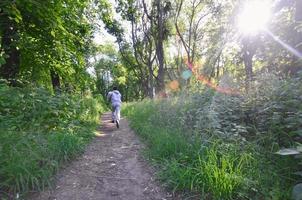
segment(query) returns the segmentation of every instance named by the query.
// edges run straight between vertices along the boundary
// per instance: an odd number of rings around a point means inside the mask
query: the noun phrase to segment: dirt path
[[[141,157],[139,152],[142,148],[142,144],[130,129],[126,120],[122,118],[120,128],[121,129],[117,129],[114,124],[110,122],[110,113],[105,113],[102,118],[102,126],[99,131],[99,135],[86,149],[84,154],[77,160],[73,162],[68,166],[60,171],[56,177],[55,186],[52,188],[38,194],[31,198],[35,200],[151,200],[155,200],[174,199],[156,184],[153,176],[152,171],[148,165]]]

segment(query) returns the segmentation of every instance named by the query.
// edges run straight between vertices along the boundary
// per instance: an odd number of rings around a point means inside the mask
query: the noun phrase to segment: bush
[[[103,110],[102,105],[96,100],[90,97],[82,97],[79,95],[62,94],[52,95],[44,89],[39,88],[35,89],[25,88],[12,88],[5,85],[0,85],[0,185],[0,195],[9,198],[13,198],[17,193],[21,194],[25,194],[30,190],[39,190],[50,184],[50,177],[55,173],[62,163],[67,161],[78,155],[93,136],[93,133],[99,120],[99,115]]]
[[[169,126],[169,123],[163,123],[162,118],[165,112],[158,113],[159,110],[157,108],[162,106],[161,102],[153,102],[147,101],[133,105],[128,105],[124,112],[130,119],[131,125],[141,137],[147,141],[148,147],[146,154],[150,160],[161,166],[160,178],[166,181],[168,186],[178,190],[206,191],[211,193],[214,197],[219,198],[228,199],[234,196],[239,188],[244,182],[244,176],[248,170],[246,169],[250,162],[247,158],[249,154],[245,153],[241,153],[239,149],[235,151],[236,146],[226,145],[220,141],[215,144],[206,143],[199,140],[200,138],[187,135],[177,129]],[[154,123],[162,125],[154,127]]]
[[[274,153],[281,148],[295,146],[301,139],[301,116],[302,76],[287,80],[281,80],[271,74],[256,78],[254,88],[248,94],[239,96],[219,93],[209,89],[193,93],[185,92],[173,98],[153,101],[145,101],[127,106],[125,113],[131,121],[131,126],[147,141],[148,147],[146,151],[150,159],[160,166],[160,176],[173,189],[198,191],[206,196],[210,196],[214,199],[290,199],[291,189],[295,183],[301,182],[300,177],[294,174],[299,168],[298,161],[291,157],[282,157]]]

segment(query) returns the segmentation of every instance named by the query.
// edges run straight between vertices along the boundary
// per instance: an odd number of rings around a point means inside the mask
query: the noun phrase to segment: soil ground
[[[63,169],[56,175],[53,187],[39,193],[33,195],[30,199],[37,200],[150,200],[179,199],[167,193],[154,179],[154,171],[142,157],[140,153],[143,147],[142,143],[128,126],[128,122],[124,119],[121,120],[119,129],[115,128],[115,124],[111,123],[110,113],[105,113],[102,118],[102,125],[98,131],[98,135],[86,149],[83,155]]]

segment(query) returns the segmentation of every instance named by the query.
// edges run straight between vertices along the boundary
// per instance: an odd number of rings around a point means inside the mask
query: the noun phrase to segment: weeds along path
[[[93,142],[87,147],[84,154],[65,168],[60,171],[55,178],[55,183],[53,187],[43,192],[34,195],[29,199],[40,200],[146,200],[150,199],[155,200],[172,199],[165,191],[158,186],[154,180],[152,170],[142,158],[139,151],[142,149],[142,145],[136,136],[130,129],[126,120],[122,119],[120,125],[120,129],[117,129],[110,119],[110,113],[105,113],[102,118],[102,126],[99,130],[99,136],[95,138]]]

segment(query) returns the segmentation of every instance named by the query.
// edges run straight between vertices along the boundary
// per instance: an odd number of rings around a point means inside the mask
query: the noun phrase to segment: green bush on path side
[[[0,198],[14,198],[18,195],[21,196],[32,190],[40,190],[50,184],[51,176],[55,173],[62,163],[68,161],[79,154],[94,135],[94,131],[99,121],[99,114],[105,110],[99,100],[89,97],[83,97],[79,95],[63,94],[52,95],[48,91],[39,88],[35,89],[25,88],[12,88],[5,85],[0,85],[0,188]]]
[[[266,97],[260,96],[264,99],[272,98],[271,104],[280,105],[281,111],[273,107],[267,107],[267,101],[261,102],[258,97],[239,97],[220,94],[207,89],[198,93],[180,95],[168,99],[156,100],[147,100],[126,105],[122,113],[129,119],[131,126],[135,131],[146,143],[145,155],[159,168],[159,178],[169,187],[176,191],[190,191],[199,193],[203,199],[290,199],[292,187],[299,181],[298,176],[294,174],[299,168],[297,161],[290,157],[281,157],[275,154],[276,150],[283,144],[290,144],[290,140],[284,140],[285,133],[273,134],[276,129],[283,130],[290,128],[295,130],[298,126],[295,119],[288,128],[281,123],[272,126],[268,124],[274,124],[275,119],[271,116],[282,112],[286,109],[293,109],[285,106],[286,99],[276,100],[272,93],[265,93]],[[284,91],[293,95],[299,95],[290,91]],[[300,110],[290,113],[299,115]],[[259,116],[256,112],[261,112],[266,114]],[[247,112],[249,117],[245,119]]]

